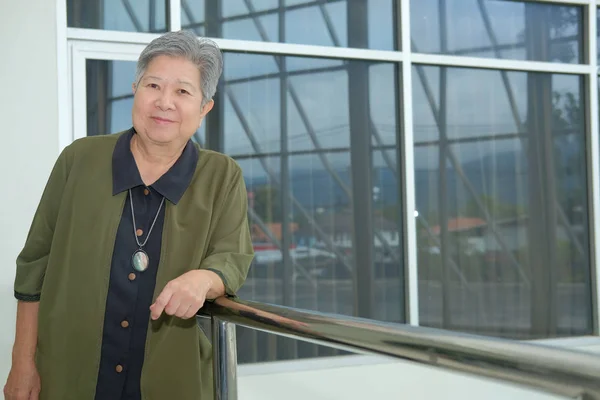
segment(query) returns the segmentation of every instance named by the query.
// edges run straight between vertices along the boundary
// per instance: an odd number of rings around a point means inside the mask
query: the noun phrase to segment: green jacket
[[[17,298],[34,301],[40,300],[38,338],[36,359],[42,382],[41,400],[92,400],[95,394],[100,358],[103,324],[113,248],[127,192],[112,196],[112,154],[119,134],[79,139],[65,149],[56,162],[34,217],[24,248],[18,258],[14,289]],[[168,282],[188,271],[199,268],[210,268],[220,272],[229,295],[234,295],[243,283],[253,256],[253,251],[247,219],[247,194],[240,167],[231,158],[199,148],[199,158],[193,179],[179,203],[175,205],[167,201],[161,253],[154,296],[154,300]],[[156,321],[148,320],[148,332],[141,382],[142,399],[147,400],[204,400],[213,398],[212,363],[212,347],[194,319],[184,320],[164,314]]]

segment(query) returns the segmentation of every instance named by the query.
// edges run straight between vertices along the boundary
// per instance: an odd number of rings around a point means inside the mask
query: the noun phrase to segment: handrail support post
[[[214,395],[215,400],[237,400],[237,357],[236,334],[236,328],[234,323],[224,321],[212,316],[212,330]]]

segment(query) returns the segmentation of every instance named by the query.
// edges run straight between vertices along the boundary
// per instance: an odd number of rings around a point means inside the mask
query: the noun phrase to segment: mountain
[[[484,196],[502,204],[527,208],[528,191],[530,186],[527,161],[523,153],[503,152],[485,156],[478,160],[466,162],[461,165],[463,173],[474,193],[479,197]],[[293,169],[291,173],[291,190],[295,198],[306,208],[310,210],[321,207],[325,209],[336,209],[347,208],[350,202],[346,193],[327,170]],[[415,169],[416,203],[419,212],[426,215],[439,209],[439,193],[440,175],[437,169]],[[457,214],[460,208],[473,200],[473,195],[458,172],[449,165],[446,170],[446,180],[447,194],[443,198],[451,214]],[[383,207],[398,204],[399,192],[396,176],[389,168],[376,168],[373,172],[373,185],[378,188],[377,200]],[[574,174],[561,176],[557,183],[559,192],[573,190],[573,188],[581,186],[582,173],[575,170]],[[247,179],[248,190],[268,184],[268,180],[264,178]],[[335,171],[341,180],[350,188],[350,177],[348,169],[339,169]],[[564,156],[563,159],[556,160],[557,163],[573,162],[572,158]],[[576,161],[584,166],[584,161]]]

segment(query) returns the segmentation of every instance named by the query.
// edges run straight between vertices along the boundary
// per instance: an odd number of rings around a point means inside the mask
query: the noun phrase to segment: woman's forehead
[[[146,69],[143,78],[151,78],[161,80],[166,80],[175,81],[179,83],[186,83],[194,85],[198,85],[200,81],[200,71],[192,62],[182,57],[158,56],[151,61]]]

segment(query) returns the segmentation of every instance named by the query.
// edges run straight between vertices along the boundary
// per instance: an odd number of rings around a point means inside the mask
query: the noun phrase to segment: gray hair
[[[193,33],[186,31],[179,31],[177,32],[169,32],[153,40],[142,52],[138,60],[135,81],[135,86],[137,87],[151,61],[156,57],[164,55],[174,57],[182,57],[193,63],[198,69],[200,73],[201,84],[201,88],[203,99],[202,104],[203,106],[211,100],[216,92],[218,82],[223,70],[223,61],[221,52],[218,46],[214,41],[204,38],[197,38]]]

